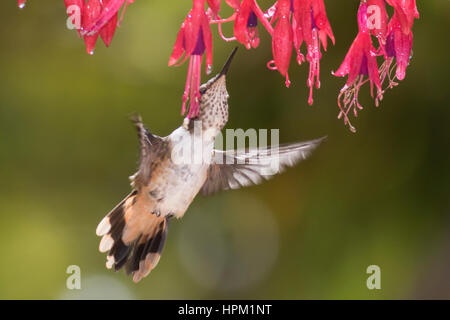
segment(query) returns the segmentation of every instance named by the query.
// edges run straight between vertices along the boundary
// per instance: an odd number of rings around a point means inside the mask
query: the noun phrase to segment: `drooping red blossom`
[[[24,8],[26,4],[26,0],[17,0],[18,6],[21,10],[22,9]]]
[[[350,130],[354,132],[356,131],[349,121],[348,114],[352,109],[356,117],[358,109],[363,109],[358,100],[359,90],[366,82],[370,81],[372,97],[373,95],[373,87],[376,87],[377,93],[375,97],[376,103],[382,99],[382,91],[380,77],[377,62],[377,51],[372,44],[371,33],[368,22],[368,5],[366,1],[362,1],[359,7],[358,14],[358,21],[359,31],[345,58],[343,63],[334,75],[340,77],[348,76],[346,84],[341,90],[338,99],[338,104],[341,110],[339,114],[338,118],[344,117],[344,123],[349,126]],[[341,97],[343,101],[341,105]]]
[[[330,38],[334,45],[335,39],[331,27],[326,14],[325,6],[323,0],[279,0],[273,7],[268,10],[267,15],[272,17],[272,22],[277,22],[272,37],[272,44],[274,60],[269,63],[269,68],[278,70],[282,75],[286,77],[286,86],[290,85],[287,69],[289,68],[292,48],[296,50],[298,64],[302,64],[305,60],[305,56],[302,54],[300,48],[304,42],[307,48],[307,53],[306,60],[308,61],[310,68],[307,85],[310,89],[308,102],[311,106],[313,102],[313,87],[320,88],[320,61],[322,57],[321,45],[326,52],[327,46],[327,39]]]
[[[121,8],[123,8],[119,22],[119,26],[122,21],[127,8],[130,4],[134,3],[134,0],[102,0],[102,12],[92,21],[83,25],[83,34],[90,34],[100,32],[102,29],[113,21],[117,21],[118,17],[118,13]],[[117,22],[113,25],[117,26]]]
[[[193,7],[182,24],[175,43],[173,51],[168,64],[170,66],[183,64],[189,57],[189,62],[187,78],[183,96],[182,111],[183,115],[186,111],[186,104],[189,99],[189,105],[188,118],[194,118],[197,116],[199,103],[201,96],[199,90],[201,79],[201,67],[203,54],[206,52],[206,73],[209,74],[212,68],[212,35],[209,24],[210,20],[205,11],[205,0],[193,0]]]
[[[210,23],[218,23],[219,33],[226,42],[236,40],[244,45],[247,49],[256,48],[259,44],[260,40],[257,28],[259,21],[268,32],[272,39],[273,60],[269,61],[268,68],[272,70],[278,70],[286,79],[285,83],[289,88],[290,84],[288,71],[293,47],[298,53],[297,61],[300,64],[306,60],[299,50],[304,41],[307,47],[307,59],[310,65],[310,71],[307,84],[310,88],[309,104],[313,103],[312,93],[314,85],[319,89],[320,85],[319,77],[320,73],[321,46],[326,51],[328,38],[335,41],[331,27],[327,17],[323,0],[279,0],[264,13],[259,6],[256,0],[226,0],[227,4],[235,11],[233,15],[226,19],[221,19],[217,14],[216,20],[211,18]],[[221,28],[222,23],[234,21],[234,38],[228,38],[223,35]]]
[[[226,0],[227,4],[235,10],[235,14],[230,18],[235,20],[234,27],[234,33],[235,39],[249,49],[258,47],[260,41],[258,29],[258,21],[259,19],[268,30],[271,35],[272,33],[272,27],[265,17],[263,12],[255,0],[242,0],[242,3],[238,0]],[[232,39],[224,39],[228,41]]]
[[[385,52],[386,56],[386,60],[390,60],[395,58],[397,65],[396,76],[399,80],[403,80],[405,77],[406,71],[411,55],[413,40],[413,35],[411,31],[409,34],[404,34],[402,30],[401,24],[396,13],[394,15],[389,24],[388,30],[388,35]]]
[[[273,19],[276,23],[272,38],[272,49],[274,60],[269,63],[275,65],[269,68],[278,70],[286,79],[285,83],[287,88],[290,86],[290,82],[288,73],[293,47],[293,31],[291,23],[291,0],[278,0]]]
[[[408,34],[411,32],[414,21],[414,19],[418,19],[420,15],[415,0],[385,0],[394,8],[396,16],[401,25],[404,34]]]
[[[193,7],[182,24],[169,62],[169,66],[182,64],[189,59],[187,79],[183,96],[182,113],[186,113],[186,105],[189,100],[189,111],[187,117],[192,118],[197,115],[200,96],[201,68],[203,56],[206,52],[206,72],[210,73],[212,66],[212,36],[209,24],[218,24],[219,34],[226,41],[236,40],[249,49],[258,47],[260,40],[258,28],[259,23],[265,28],[271,37],[273,58],[268,64],[269,69],[278,70],[286,79],[286,86],[291,85],[288,74],[292,53],[292,49],[296,49],[298,65],[308,60],[309,66],[309,73],[307,85],[310,89],[308,103],[313,104],[313,87],[320,88],[320,61],[322,57],[322,47],[326,52],[328,38],[335,44],[335,39],[326,13],[324,0],[278,0],[264,13],[256,0],[224,0],[235,11],[228,19],[222,19],[219,14],[222,0],[193,0]],[[386,90],[397,85],[396,80],[403,80],[412,55],[413,35],[412,29],[415,19],[420,18],[415,0],[361,0],[358,12],[358,25],[359,31],[339,69],[333,75],[341,77],[348,76],[347,82],[340,92],[338,102],[340,109],[339,118],[343,117],[346,124],[354,131],[347,114],[352,110],[355,116],[362,107],[358,100],[360,88],[366,83],[370,83],[372,96],[377,107]],[[127,8],[135,0],[64,0],[69,15],[72,21],[68,21],[68,28],[75,26],[80,37],[84,39],[88,53],[93,54],[99,35],[107,46],[111,44],[117,25],[120,25]],[[221,25],[227,22],[234,22],[234,37],[228,39],[223,35]],[[390,20],[386,8],[386,3],[393,7],[394,13]],[[17,0],[18,6],[23,9],[27,0]],[[304,42],[306,46],[306,56],[300,51]],[[375,37],[378,41],[378,49],[372,44]],[[384,61],[378,70],[377,58]],[[119,20],[119,12],[122,8],[122,13]],[[209,5],[205,11],[205,2]],[[387,88],[382,88],[387,82]]]
[[[210,73],[212,66],[212,36],[209,24],[218,24],[219,33],[225,41],[237,40],[248,49],[259,47],[260,39],[258,29],[259,22],[267,30],[272,39],[273,60],[268,63],[269,68],[280,72],[286,79],[286,86],[290,87],[289,72],[292,49],[296,51],[298,65],[308,60],[309,70],[307,85],[310,89],[308,101],[312,105],[314,87],[320,88],[320,61],[322,57],[322,48],[326,52],[328,37],[335,44],[335,39],[326,12],[324,0],[277,0],[266,12],[262,11],[256,0],[224,0],[235,11],[230,18],[222,19],[219,15],[221,0],[193,0],[193,6],[180,28],[169,62],[169,66],[182,64],[189,59],[187,79],[183,96],[182,113],[186,113],[186,105],[189,100],[189,111],[187,117],[192,118],[197,115],[200,96],[199,89],[201,78],[202,59],[206,52],[206,72]],[[358,12],[358,25],[359,31],[339,69],[333,74],[340,77],[349,76],[339,95],[338,102],[341,111],[339,115],[350,128],[355,131],[348,118],[348,113],[352,110],[355,116],[362,107],[358,100],[360,88],[366,83],[370,83],[372,96],[377,106],[386,89],[396,86],[396,79],[403,80],[411,57],[413,38],[412,29],[414,20],[420,18],[415,0],[361,0]],[[81,26],[77,27],[80,37],[84,38],[87,51],[92,55],[99,35],[108,47],[114,35],[117,25],[121,21],[128,5],[135,0],[64,0],[67,8],[74,5],[80,8],[81,16],[80,22]],[[234,38],[227,38],[223,36],[221,24],[234,21]],[[390,21],[386,8],[387,3],[395,9]],[[383,65],[378,69],[377,57],[384,58]],[[377,38],[379,46],[375,49],[372,37]],[[22,8],[27,0],[18,0],[18,5]],[[306,55],[302,54],[301,49],[304,42],[306,46]],[[387,80],[388,86],[383,90],[382,86]],[[118,13],[123,7],[121,19]],[[209,5],[205,11],[205,2]]]
[[[67,9],[74,5],[78,7],[81,14],[81,25],[77,30],[79,34],[85,40],[86,49],[89,54],[93,54],[97,40],[99,35],[108,48],[115,33],[116,28],[118,24],[118,12],[123,6],[122,15],[119,22],[119,25],[122,20],[127,6],[135,1],[133,0],[64,0]]]
[[[307,47],[307,54],[306,59],[309,63],[310,68],[307,85],[310,89],[308,104],[313,105],[313,92],[314,84],[318,90],[320,87],[320,61],[322,57],[321,46],[327,51],[327,40],[329,37],[334,45],[335,39],[329,22],[327,16],[323,0],[292,0],[293,19],[294,39],[294,46],[297,52],[297,61],[300,65],[305,59],[300,50],[302,43],[305,42]]]
[[[419,13],[417,9],[415,0],[391,0],[387,1],[394,7],[394,14],[388,26],[385,55],[385,64],[390,66],[383,69],[387,72],[390,68],[393,59],[395,58],[397,67],[396,72],[396,78],[399,80],[404,80],[406,73],[406,69],[410,61],[413,43],[413,37],[412,28],[414,20],[419,18]]]

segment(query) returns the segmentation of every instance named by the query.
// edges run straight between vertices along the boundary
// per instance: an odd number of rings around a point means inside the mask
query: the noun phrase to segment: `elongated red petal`
[[[183,23],[178,33],[176,41],[171,55],[169,59],[168,65],[171,66],[175,65],[179,59],[183,56],[184,50],[183,44],[184,42],[184,29],[185,23]]]
[[[115,33],[115,31],[117,27],[118,15],[118,11],[105,25],[100,31],[100,35],[103,41],[108,48],[109,46]],[[102,5],[103,5],[102,12],[103,13],[106,7],[112,0],[103,0]]]
[[[327,48],[327,36],[330,38],[333,44],[335,43],[335,40],[332,29],[327,16],[325,6],[323,0],[313,0],[311,4],[314,18],[314,22],[319,30],[319,36],[323,47],[326,52]]]
[[[197,44],[200,28],[202,21],[204,15],[205,17],[205,13],[203,8],[197,9],[199,8],[194,7],[190,12],[187,17],[184,23],[184,47],[186,54],[191,55],[194,50]]]
[[[299,11],[297,16],[298,22],[302,29],[304,41],[308,44],[312,43],[313,16],[314,15],[310,12],[312,11],[311,5],[312,6],[311,0],[300,0],[299,3],[297,11],[298,10]]]
[[[212,37],[212,31],[211,33],[209,22],[206,16],[205,15],[202,22],[202,26],[203,38],[205,47],[206,55],[206,73],[208,74],[211,72],[212,68],[213,57],[213,53],[212,48],[213,50]]]
[[[97,19],[101,13],[102,9],[101,2],[100,0],[89,0],[85,5],[83,10],[82,25],[85,26],[90,24]],[[97,32],[91,35],[87,34],[83,37],[85,42],[87,52],[92,55],[95,49],[95,45],[99,34]]]
[[[396,15],[395,13],[389,25],[389,39],[393,39],[393,43],[389,44],[393,47],[393,53],[391,53],[395,56],[397,63],[397,68],[396,75],[399,80],[403,80],[405,78],[406,70],[410,60],[412,48],[413,40],[413,36],[412,32],[405,34],[402,30],[401,23],[398,19],[397,13]]]
[[[379,93],[381,90],[381,83],[380,79],[378,66],[375,53],[374,55],[373,53],[373,49],[371,45],[370,44],[370,48],[365,52],[367,63],[368,74],[370,81],[372,87],[374,83]]]
[[[361,70],[361,65],[362,65],[365,48],[365,43],[368,39],[368,37],[361,33],[357,35],[357,36],[349,52],[349,57],[348,55],[350,65],[347,74],[340,75],[340,69],[336,73],[337,76],[343,76],[348,75],[347,84],[349,86],[351,86],[359,75]],[[369,40],[370,42],[370,37]]]
[[[275,16],[278,20],[276,25],[274,31],[272,42],[273,58],[274,56],[275,65],[277,69],[282,75],[286,77],[286,85],[289,85],[288,75],[288,71],[293,47],[293,33],[290,22],[289,18],[290,12],[290,7],[291,3],[290,0],[279,0],[277,8],[276,16]]]
[[[292,4],[293,10],[292,21],[293,35],[293,39],[294,47],[297,53],[297,60],[298,64],[302,64],[305,60],[305,57],[301,53],[300,48],[304,41],[303,34],[303,27],[301,21],[302,16],[301,12],[301,8],[303,3],[303,0],[293,0],[293,6]]]

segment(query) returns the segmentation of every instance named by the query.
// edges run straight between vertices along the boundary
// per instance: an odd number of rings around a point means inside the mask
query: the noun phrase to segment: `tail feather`
[[[109,252],[107,258],[106,267],[109,269],[114,268],[115,272],[125,266],[126,274],[133,274],[133,281],[138,282],[149,274],[152,269],[154,269],[159,261],[168,231],[168,218],[164,216],[160,216],[144,210],[145,206],[141,206],[138,202],[138,194],[135,190],[105,216],[98,226],[96,232],[97,235],[102,237],[99,248],[100,252]]]
[[[168,219],[166,218],[159,223],[156,230],[153,235],[154,236],[149,237],[145,244],[139,247],[143,249],[137,252],[136,257],[133,261],[133,268],[138,270],[134,275],[133,279],[136,283],[141,279],[147,276],[154,267],[158,264],[168,231]]]
[[[125,245],[123,241],[120,239],[116,241],[109,255],[113,256],[114,258],[113,262],[115,271],[119,270],[124,266],[128,259],[132,248],[129,246]]]

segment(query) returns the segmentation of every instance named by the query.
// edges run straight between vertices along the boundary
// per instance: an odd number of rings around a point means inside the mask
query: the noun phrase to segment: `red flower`
[[[277,0],[266,12],[262,11],[256,0],[224,0],[234,11],[233,16],[223,20],[219,15],[221,0],[193,0],[193,6],[180,28],[169,62],[169,66],[183,64],[189,58],[188,72],[183,96],[182,113],[186,113],[186,105],[189,100],[188,118],[197,117],[200,98],[201,69],[203,56],[206,52],[206,73],[210,73],[212,66],[212,36],[209,24],[218,24],[219,34],[226,41],[236,40],[249,49],[258,47],[260,42],[258,27],[258,23],[262,24],[272,38],[272,47],[273,59],[268,64],[268,69],[277,70],[285,77],[286,87],[291,86],[288,73],[292,54],[292,49],[296,49],[298,65],[308,60],[309,70],[307,84],[309,91],[308,103],[312,105],[314,87],[320,88],[320,61],[322,57],[322,47],[326,52],[328,38],[335,44],[335,39],[326,12],[324,0]],[[396,79],[403,80],[411,58],[413,39],[412,29],[414,22],[419,16],[415,0],[361,0],[358,12],[358,33],[338,70],[333,75],[341,77],[348,76],[345,86],[341,89],[338,99],[340,110],[338,118],[342,117],[351,130],[355,131],[348,118],[348,114],[351,110],[356,117],[359,109],[363,109],[358,100],[360,88],[366,83],[370,83],[372,96],[377,106],[386,89],[396,86]],[[127,7],[135,0],[64,0],[68,13],[80,36],[84,38],[88,53],[93,54],[99,35],[107,47],[111,43],[117,26],[122,20]],[[222,23],[234,21],[234,38],[226,38],[222,32]],[[386,10],[386,3],[393,7],[394,13],[390,20]],[[27,0],[17,0],[18,6],[23,9]],[[378,57],[385,59],[379,70],[377,62]],[[375,49],[372,40],[377,37],[379,46]],[[304,42],[306,46],[306,56],[300,52]],[[205,11],[205,1],[209,5]],[[118,15],[123,8],[120,20]],[[387,87],[383,88],[386,81]],[[68,23],[69,28],[73,27]]]
[[[288,72],[293,46],[293,31],[290,20],[291,14],[291,0],[278,0],[275,13],[273,17],[273,21],[277,21],[274,30],[272,38],[272,48],[274,60],[269,63],[270,64],[274,63],[273,67],[269,66],[269,68],[278,70],[286,79],[286,86],[289,87],[290,83]]]
[[[386,62],[390,65],[394,57],[397,64],[396,76],[399,80],[403,80],[405,78],[406,70],[410,60],[411,56],[413,41],[413,37],[412,28],[414,20],[415,19],[419,18],[419,13],[416,6],[415,0],[391,0],[387,1],[394,7],[394,14],[388,26],[388,33],[385,54]]]
[[[397,14],[394,14],[389,24],[388,31],[388,36],[386,46],[386,60],[396,59],[397,65],[396,76],[399,80],[403,80],[405,77],[406,71],[411,55],[413,40],[413,35],[411,31],[409,34],[404,34]]]
[[[348,75],[347,83],[341,90],[338,100],[338,104],[341,110],[338,118],[344,117],[344,123],[348,125],[351,131],[355,132],[356,130],[351,124],[348,118],[348,112],[353,109],[354,115],[357,116],[357,109],[363,109],[358,100],[359,91],[362,85],[369,81],[371,85],[371,91],[373,97],[373,86],[375,85],[377,90],[376,103],[382,98],[382,92],[380,79],[377,62],[377,54],[376,50],[373,46],[371,36],[371,31],[369,28],[367,12],[368,6],[367,2],[361,2],[358,12],[358,18],[359,32],[356,37],[340,68],[333,75],[343,77]],[[343,107],[341,104],[341,97],[343,97]]]
[[[310,89],[310,93],[308,101],[310,105],[313,103],[313,88],[315,83],[316,88],[320,88],[320,61],[322,56],[321,49],[321,43],[325,51],[327,50],[327,38],[329,37],[334,45],[335,39],[331,27],[326,14],[325,6],[323,0],[292,0],[293,18],[294,40],[294,46],[297,52],[297,61],[300,65],[304,61],[304,57],[299,50],[304,41],[307,47],[307,58],[310,68],[307,84]]]
[[[22,9],[24,8],[26,4],[26,0],[17,0],[18,6],[21,10]]]
[[[68,9],[75,5],[79,8],[78,12],[81,13],[81,26],[77,26],[79,35],[84,38],[86,49],[89,54],[93,54],[99,34],[107,47],[110,45],[118,23],[118,11],[123,6],[121,21],[128,5],[134,2],[134,0],[64,0],[67,9]]]
[[[308,101],[310,105],[313,103],[313,87],[320,88],[320,60],[322,56],[321,49],[321,43],[326,52],[328,36],[332,41],[334,45],[335,41],[331,27],[327,17],[323,0],[279,0],[268,12],[275,10],[272,21],[277,21],[272,37],[272,44],[274,60],[269,63],[269,68],[278,70],[282,75],[286,77],[286,85],[288,88],[290,84],[288,71],[293,47],[297,52],[297,61],[299,65],[305,61],[305,57],[301,54],[300,48],[304,41],[307,47],[307,58],[310,68],[307,84],[310,89],[310,93]],[[274,62],[274,66],[270,65]]]
[[[394,8],[396,16],[401,25],[404,34],[410,34],[414,21],[414,19],[418,19],[420,15],[417,8],[415,0],[385,0]]]
[[[123,7],[121,17],[119,21],[119,26],[122,21],[127,8],[130,4],[134,3],[134,0],[101,0],[102,8],[102,12],[94,19],[83,25],[83,34],[90,34],[100,32],[102,28],[103,28],[109,24],[113,21],[117,21],[118,15],[119,10]],[[114,26],[118,25],[114,22]]]
[[[233,18],[235,19],[234,30],[235,39],[249,49],[258,47],[260,40],[257,25],[258,27],[258,19],[263,23],[270,33],[272,33],[272,28],[269,22],[265,19],[264,14],[258,5],[255,0],[243,0],[240,4],[240,0],[225,0],[235,11]]]
[[[183,96],[182,115],[186,110],[186,104],[189,99],[189,107],[188,118],[193,118],[197,116],[200,97],[199,89],[201,78],[201,64],[203,54],[206,52],[206,71],[208,75],[211,71],[212,65],[212,36],[209,24],[209,19],[205,12],[204,6],[205,0],[193,0],[193,7],[182,24],[171,56],[168,65],[171,66],[176,64],[181,58],[182,60],[178,64],[182,64],[185,60],[190,59],[189,63],[187,79]]]

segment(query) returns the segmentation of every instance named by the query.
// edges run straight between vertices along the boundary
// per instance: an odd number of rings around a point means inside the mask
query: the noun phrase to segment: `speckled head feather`
[[[228,101],[229,95],[226,88],[226,76],[234,56],[238,48],[235,48],[227,60],[221,72],[207,82],[200,86],[200,91],[201,97],[199,107],[199,112],[196,118],[191,119],[195,121],[202,121],[202,130],[214,129],[219,131],[224,127],[228,120]],[[193,121],[189,121],[189,128],[193,128]]]

